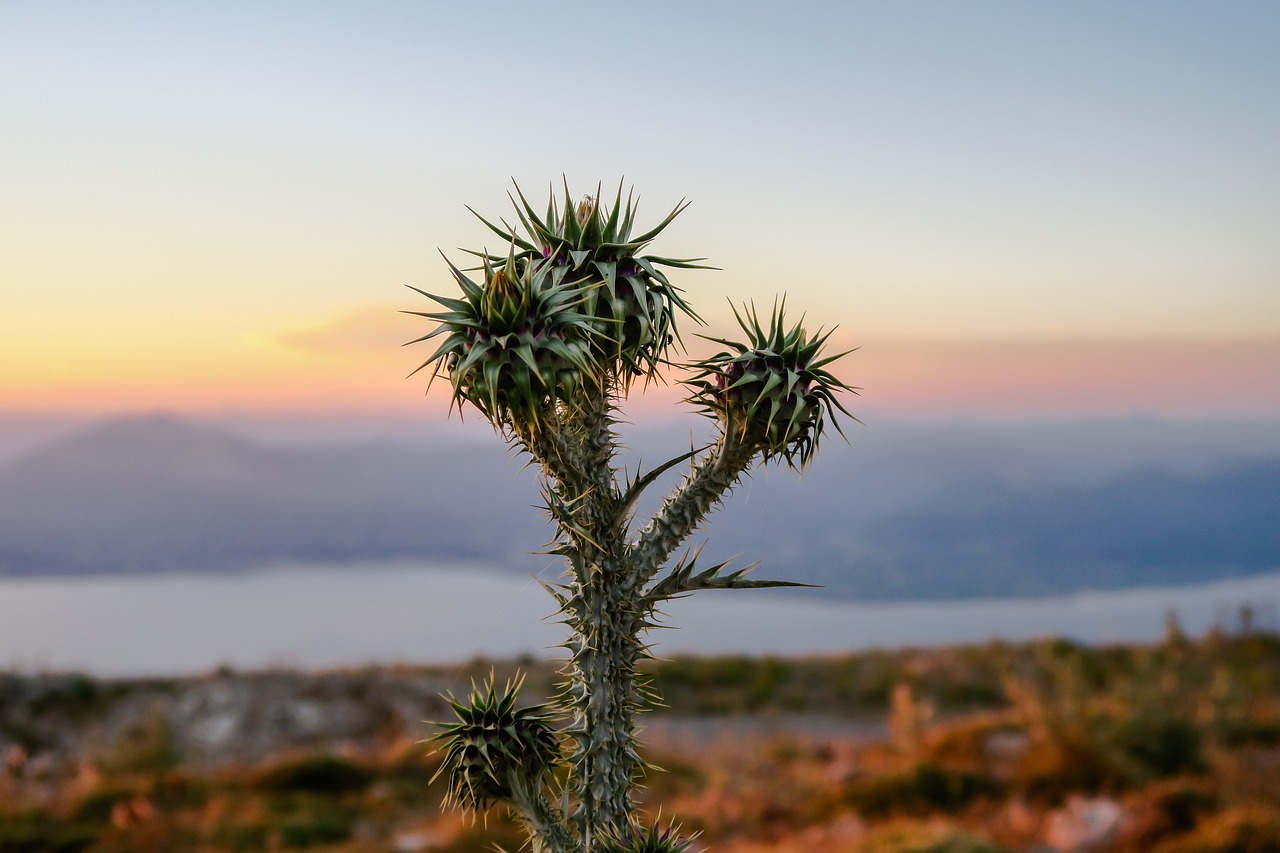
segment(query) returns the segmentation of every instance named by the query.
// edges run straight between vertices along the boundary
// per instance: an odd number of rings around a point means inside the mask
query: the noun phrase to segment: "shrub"
[[[1113,744],[1134,767],[1139,776],[1162,778],[1186,772],[1203,772],[1206,768],[1202,750],[1202,738],[1199,730],[1191,721],[1162,715],[1140,714],[1129,718],[1118,727]]]
[[[1208,819],[1187,835],[1164,842],[1156,848],[1157,853],[1280,853],[1280,811],[1262,806],[1246,806],[1228,810]]]
[[[281,844],[288,849],[305,849],[313,846],[338,843],[350,840],[352,833],[352,820],[346,816],[335,814],[325,814],[290,820],[280,827]]]
[[[856,782],[846,790],[845,801],[857,809],[864,817],[873,818],[896,814],[923,815],[938,811],[956,812],[981,799],[993,799],[1003,797],[1006,787],[996,778],[987,774],[951,770],[932,763],[921,763],[910,770],[900,774],[887,774]]]
[[[279,764],[262,773],[256,781],[256,787],[264,791],[309,793],[327,795],[337,795],[363,791],[374,780],[374,774],[371,770],[334,756],[312,756],[295,761]]]
[[[29,812],[18,814],[0,814],[0,853],[79,853],[92,845],[96,839],[97,833],[96,828],[79,823],[67,823],[56,821],[41,813]]]

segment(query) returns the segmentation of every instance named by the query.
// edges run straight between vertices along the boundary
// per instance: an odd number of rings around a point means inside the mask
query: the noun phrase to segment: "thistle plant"
[[[692,849],[675,829],[646,824],[634,804],[634,789],[646,768],[637,751],[636,715],[656,698],[637,666],[651,654],[644,638],[665,602],[700,590],[800,586],[796,583],[757,579],[725,563],[699,566],[697,551],[675,553],[757,462],[802,471],[812,463],[827,425],[840,429],[835,413],[849,414],[838,397],[854,390],[826,369],[846,353],[824,354],[831,330],[807,333],[802,322],[788,325],[783,301],[762,317],[752,305],[733,308],[746,340],[705,337],[725,349],[707,358],[677,365],[669,356],[680,343],[678,320],[701,321],[666,275],[669,269],[702,269],[701,258],[676,259],[646,254],[647,247],[688,205],[682,201],[656,226],[633,237],[636,203],[619,188],[611,206],[602,202],[599,191],[574,204],[566,184],[563,201],[553,194],[541,216],[516,187],[514,226],[475,215],[502,241],[504,252],[468,251],[480,264],[466,272],[449,263],[461,296],[422,294],[437,302],[437,310],[408,312],[436,322],[432,330],[411,343],[435,342],[435,351],[416,369],[450,381],[454,407],[475,409],[540,468],[544,504],[558,531],[551,552],[564,559],[564,576],[547,585],[567,629],[562,691],[547,704],[520,706],[518,681],[498,691],[492,681],[451,704],[456,717],[437,736],[450,804],[475,813],[502,804],[527,825],[532,849],[556,853],[672,853]],[[690,403],[713,422],[707,445],[630,476],[617,465],[619,408],[639,377],[646,385],[666,369],[683,369]],[[688,462],[687,474],[649,518],[636,519],[637,500],[663,473]]]

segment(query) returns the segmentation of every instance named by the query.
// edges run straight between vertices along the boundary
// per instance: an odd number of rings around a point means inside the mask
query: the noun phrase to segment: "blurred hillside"
[[[1280,636],[1250,630],[1244,613],[1240,633],[1188,638],[1173,623],[1163,642],[1138,646],[1086,646],[1063,640],[870,652],[821,658],[680,658],[648,664],[666,707],[641,717],[645,757],[656,765],[640,794],[644,807],[701,834],[698,848],[733,853],[1067,853],[1270,853],[1280,840]],[[497,809],[479,823],[442,810],[437,758],[422,741],[448,713],[437,691],[463,692],[493,672],[501,683],[519,668],[530,672],[522,696],[531,703],[548,695],[556,676],[547,663],[474,661],[463,666],[378,668],[314,672],[225,670],[184,679],[98,680],[74,674],[0,673],[0,851],[83,853],[153,850],[219,853],[314,849],[345,853],[466,853],[520,845],[519,829]]]
[[[762,575],[826,585],[825,595],[878,599],[1048,595],[1082,590],[1199,582],[1280,569],[1280,431],[1266,424],[1200,425],[1131,421],[1112,423],[1039,425],[853,425],[850,445],[832,441],[803,480],[786,471],[758,470],[710,521],[705,559],[760,559]],[[34,575],[251,569],[278,562],[402,559],[480,562],[523,573],[546,563],[527,556],[547,543],[552,531],[540,515],[534,473],[495,436],[489,444],[442,439],[433,444],[377,442],[298,446],[259,442],[193,422],[160,416],[106,422],[26,453],[0,467],[0,575]],[[687,427],[629,433],[632,464],[655,465],[694,442]],[[679,474],[675,471],[659,482],[638,517]]]

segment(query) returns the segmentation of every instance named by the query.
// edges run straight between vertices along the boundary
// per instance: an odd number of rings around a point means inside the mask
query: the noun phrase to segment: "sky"
[[[680,271],[673,279],[716,334],[730,332],[730,302],[770,305],[778,293],[812,326],[839,326],[832,343],[857,350],[836,371],[863,394],[851,408],[910,414],[1280,416],[1280,5],[1270,2],[683,3],[115,2],[0,2],[0,413],[255,412],[418,412],[435,417],[447,408],[442,382],[425,404],[423,377],[406,377],[430,352],[401,346],[430,327],[401,311],[431,308],[405,284],[446,295],[455,289],[438,249],[456,259],[495,240],[465,208],[502,218],[513,181],[535,198],[566,181],[575,196],[626,182],[640,194],[640,225],[658,221],[683,198],[693,203],[652,246],[657,255],[708,258],[720,271]],[[653,412],[680,396],[657,388]]]

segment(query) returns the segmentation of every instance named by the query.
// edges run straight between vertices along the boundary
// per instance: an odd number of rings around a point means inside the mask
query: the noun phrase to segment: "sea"
[[[197,674],[225,667],[241,670],[281,668],[316,669],[385,664],[454,664],[481,658],[556,657],[565,633],[542,581],[556,582],[557,569],[540,578],[507,574],[491,566],[405,562],[276,565],[234,574],[183,573],[88,577],[0,578],[0,669],[27,672],[80,672],[103,677],[141,677]],[[787,590],[715,590],[668,603],[649,639],[657,656],[729,654],[795,656],[836,654],[858,650],[1062,637],[1089,644],[1156,641],[1163,636],[1172,615],[1188,636],[1247,627],[1275,630],[1280,577],[1280,572],[1198,585],[1089,592],[1049,598],[948,601],[852,601]]]

